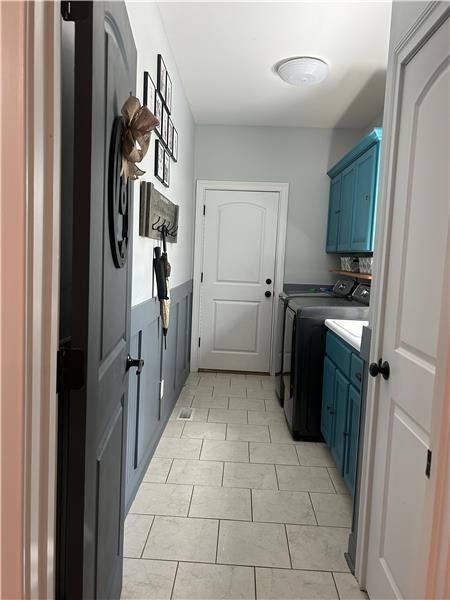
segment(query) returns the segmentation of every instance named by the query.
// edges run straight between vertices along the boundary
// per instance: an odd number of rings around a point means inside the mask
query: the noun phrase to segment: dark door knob
[[[127,356],[127,360],[126,367],[127,371],[131,368],[137,368],[136,375],[140,375],[142,370],[144,366],[144,361],[143,359],[133,358],[129,355]]]
[[[270,291],[266,291],[265,294],[265,296],[269,298],[272,295]]]
[[[272,283],[272,280],[269,278],[266,279],[266,284],[269,285]]]
[[[377,363],[374,362],[369,365],[369,372],[372,377],[377,377],[380,373],[385,380],[389,379],[390,373],[390,364],[386,361],[383,362],[381,357]]]

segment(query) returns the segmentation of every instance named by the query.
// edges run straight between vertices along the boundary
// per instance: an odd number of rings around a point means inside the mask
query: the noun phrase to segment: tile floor
[[[180,396],[125,522],[124,574],[122,599],[160,600],[167,599],[191,600],[234,599],[325,599],[358,600],[367,598],[349,572],[344,558],[351,521],[351,499],[325,445],[293,441],[285,422],[284,415],[275,398],[273,378],[268,377],[207,373],[190,375]],[[194,407],[192,421],[178,421],[177,417],[181,407]]]

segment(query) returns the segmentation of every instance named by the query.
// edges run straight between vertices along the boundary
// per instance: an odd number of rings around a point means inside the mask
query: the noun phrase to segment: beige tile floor
[[[284,415],[275,398],[273,378],[267,377],[208,373],[190,375],[180,396],[125,522],[123,599],[157,600],[268,599],[319,599],[359,600],[367,598],[349,572],[344,558],[351,521],[351,499],[325,444],[294,442],[285,423]],[[181,407],[194,407],[193,421],[178,421],[177,417]]]

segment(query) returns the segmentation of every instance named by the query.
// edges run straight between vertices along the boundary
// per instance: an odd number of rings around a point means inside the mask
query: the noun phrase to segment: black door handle
[[[273,281],[269,278],[266,279],[266,284],[270,285],[272,282]]]
[[[272,295],[270,291],[266,291],[265,294],[265,296],[269,298]]]
[[[126,368],[127,372],[130,368],[134,367],[137,368],[136,375],[140,375],[144,366],[144,361],[143,359],[133,358],[129,355],[127,357]]]
[[[390,375],[390,364],[386,361],[383,362],[380,357],[378,363],[372,362],[369,367],[369,372],[372,377],[377,377],[380,373],[386,381],[388,380]]]

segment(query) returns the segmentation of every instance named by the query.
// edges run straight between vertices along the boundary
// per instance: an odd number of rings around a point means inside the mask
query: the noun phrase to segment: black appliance
[[[338,319],[368,320],[370,293],[370,286],[359,284],[350,298],[333,296],[325,297],[298,297],[288,300],[285,318],[284,335],[284,350],[290,349],[290,353],[284,351],[283,362],[284,409],[287,423],[295,440],[323,441],[320,430],[323,368],[325,349],[326,328],[324,321],[331,318]]]
[[[286,310],[289,300],[295,298],[313,297],[318,298],[349,297],[357,284],[351,280],[339,280],[333,287],[329,286],[309,286],[300,284],[297,286],[286,286],[284,291],[280,293],[277,311],[277,324],[275,344],[275,387],[276,395],[282,407],[284,400],[283,365],[287,354],[286,360],[290,361],[291,346],[284,347],[285,323]]]

